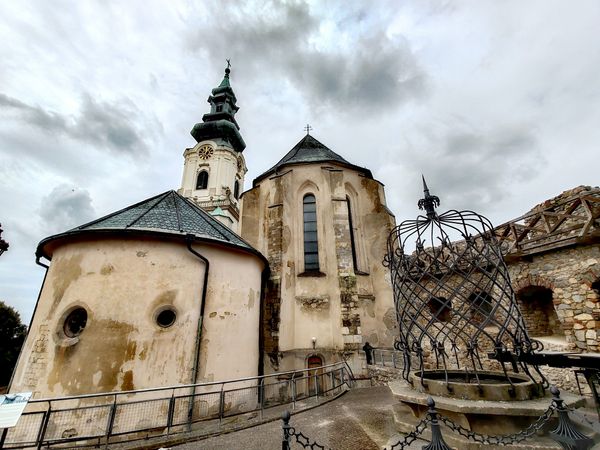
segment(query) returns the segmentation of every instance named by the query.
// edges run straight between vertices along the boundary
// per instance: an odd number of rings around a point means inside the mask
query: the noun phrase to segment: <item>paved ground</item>
[[[307,411],[292,415],[290,423],[296,429],[326,448],[350,450],[380,450],[385,447],[389,447],[403,437],[397,433],[391,407],[395,402],[388,387],[371,387],[369,388],[355,388],[335,400]],[[282,434],[281,419],[273,422],[186,444],[170,447],[174,450],[272,450],[281,449]],[[588,408],[572,413],[572,418],[593,428],[600,434],[600,425],[596,411]],[[428,443],[418,439],[408,449],[420,449]],[[301,445],[293,442],[292,450],[302,449]],[[592,448],[598,450],[600,443]]]
[[[395,402],[388,387],[374,387],[372,388],[356,388],[333,401],[314,409],[293,415],[290,421],[292,426],[320,444],[334,449],[357,450],[379,450],[388,443],[388,439],[392,436],[391,443],[395,443],[400,436],[396,434],[391,406]],[[198,449],[217,450],[260,450],[281,449],[282,432],[280,420],[274,422],[171,448],[179,450],[194,450]],[[291,449],[300,449],[300,444],[294,444]],[[413,448],[422,448],[423,442]]]

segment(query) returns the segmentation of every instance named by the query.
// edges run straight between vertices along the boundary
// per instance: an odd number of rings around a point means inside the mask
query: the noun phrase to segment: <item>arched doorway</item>
[[[553,293],[551,289],[540,286],[527,286],[518,291],[517,298],[525,323],[527,330],[532,337],[550,336],[554,335],[561,336],[565,335],[553,304]]]
[[[310,355],[307,360],[307,367],[309,370],[307,371],[308,379],[309,394],[310,396],[319,394],[320,395],[323,391],[322,369],[319,368],[323,366],[323,360],[321,356],[315,355]]]

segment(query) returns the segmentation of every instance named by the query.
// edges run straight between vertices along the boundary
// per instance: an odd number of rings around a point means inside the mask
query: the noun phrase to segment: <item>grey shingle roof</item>
[[[211,241],[240,248],[261,255],[258,251],[227,227],[190,201],[176,192],[171,190],[145,200],[63,233],[46,238],[38,244],[38,254],[46,256],[43,252],[43,247],[50,241],[68,236],[93,232],[100,232],[117,231],[162,233],[184,237],[192,234],[196,240]]]
[[[254,183],[267,176],[278,171],[282,167],[287,165],[323,162],[334,162],[359,171],[364,173],[367,177],[372,178],[372,174],[368,169],[353,165],[341,156],[327,147],[312,136],[308,134],[297,143],[281,160],[268,170],[255,179]]]

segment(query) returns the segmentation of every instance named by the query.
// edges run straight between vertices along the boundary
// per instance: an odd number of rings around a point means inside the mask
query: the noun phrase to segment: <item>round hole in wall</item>
[[[77,307],[67,315],[63,325],[63,331],[66,336],[72,338],[80,335],[84,329],[87,323],[87,317],[88,319],[87,311],[81,307]]]
[[[156,317],[156,321],[159,326],[165,328],[169,327],[173,325],[176,319],[176,314],[173,309],[167,308],[159,312]]]

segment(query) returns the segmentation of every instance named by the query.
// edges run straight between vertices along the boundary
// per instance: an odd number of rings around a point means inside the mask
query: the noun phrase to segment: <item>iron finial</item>
[[[309,135],[311,130],[313,129],[308,123],[304,128],[305,132],[306,130],[307,135]]]
[[[230,69],[231,65],[230,63],[230,59],[226,59],[227,65],[226,69],[225,70],[225,76],[228,77],[229,77]]]
[[[435,218],[437,215],[434,208],[440,205],[440,199],[434,195],[430,195],[429,189],[425,180],[424,176],[422,175],[423,188],[424,192],[424,198],[419,200],[418,205],[419,209],[425,209],[428,218],[431,219]]]

